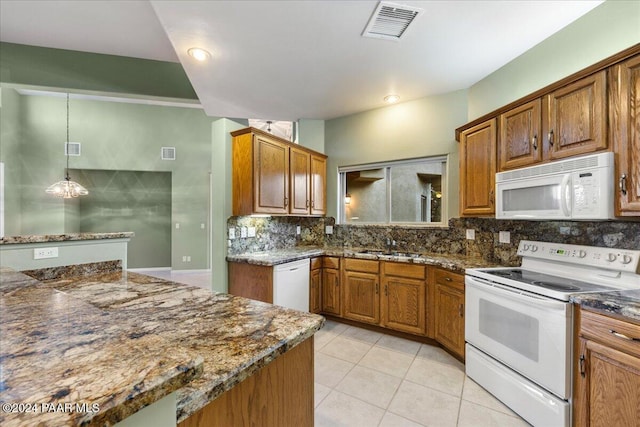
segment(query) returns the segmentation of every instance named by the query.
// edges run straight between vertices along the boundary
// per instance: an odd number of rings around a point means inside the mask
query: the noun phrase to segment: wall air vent
[[[81,143],[75,142],[67,142],[65,145],[65,155],[72,156],[80,156],[81,154]]]
[[[164,160],[175,160],[176,158],[176,148],[174,147],[162,147],[161,150],[161,159]]]
[[[363,32],[362,36],[392,40],[398,40],[405,34],[408,27],[415,19],[422,9],[409,6],[386,2],[383,1],[378,4],[373,14]]]

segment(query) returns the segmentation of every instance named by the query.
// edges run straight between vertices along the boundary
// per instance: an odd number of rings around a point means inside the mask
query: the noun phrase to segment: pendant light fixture
[[[66,199],[87,195],[88,194],[88,190],[78,183],[70,179],[69,172],[69,149],[68,145],[69,141],[69,93],[66,94],[66,115],[67,119],[66,124],[66,139],[65,144],[66,160],[65,177],[64,179],[53,184],[46,189],[45,192],[54,196]]]

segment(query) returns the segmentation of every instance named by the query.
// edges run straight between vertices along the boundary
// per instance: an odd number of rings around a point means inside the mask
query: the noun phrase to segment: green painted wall
[[[316,151],[323,153],[325,152],[325,121],[323,120],[300,119],[298,122],[299,144]]]
[[[0,81],[8,83],[65,88],[80,90],[100,91],[177,98],[198,99],[181,65],[177,63],[134,58],[23,45],[3,42],[0,46]]]
[[[472,86],[469,90],[468,122],[518,99],[640,42],[640,1],[608,0],[585,15]]]
[[[451,216],[457,216],[459,179],[458,164],[458,145],[454,138],[454,129],[467,121],[467,91],[459,91],[442,95],[424,98],[370,111],[325,121],[325,152],[328,156],[327,181],[328,216],[337,216],[337,167],[391,160],[395,160],[438,155],[448,155],[447,172],[449,189],[446,193],[447,197],[446,205]]]
[[[21,198],[19,192],[10,191],[11,188],[19,187],[21,184],[21,178],[22,162],[20,154],[20,137],[21,131],[20,108],[20,97],[15,90],[2,87],[0,90],[0,95],[2,102],[0,108],[0,162],[5,163],[5,188],[9,190],[5,194],[5,217],[4,230],[6,236],[20,234],[21,224],[20,212],[21,208]]]
[[[175,269],[201,269],[209,267],[208,246],[210,224],[209,211],[209,173],[211,169],[211,123],[214,119],[206,116],[202,110],[196,109],[71,99],[70,108],[70,140],[82,143],[82,157],[71,157],[70,164],[71,169],[92,169],[171,172],[173,191],[171,213],[171,266]],[[66,232],[65,225],[75,231],[77,208],[45,194],[44,188],[63,177],[65,160],[64,143],[66,136],[66,99],[43,96],[20,96],[22,129],[21,156],[23,161],[21,185],[21,225],[19,234],[45,234]],[[160,151],[163,146],[176,146],[177,158],[174,162],[160,160]],[[191,256],[191,262],[182,262],[182,256]],[[4,151],[5,138],[0,143]]]
[[[172,265],[171,252],[172,173],[168,172],[152,172],[109,170],[89,170],[83,169],[70,171],[75,179],[83,184],[89,192],[89,196],[73,200],[78,207],[77,214],[74,218],[78,232],[119,232],[123,230],[132,231],[136,234],[130,241],[128,251],[128,268],[166,267]],[[65,230],[69,230],[72,226],[65,223]],[[70,218],[67,212],[65,219]]]

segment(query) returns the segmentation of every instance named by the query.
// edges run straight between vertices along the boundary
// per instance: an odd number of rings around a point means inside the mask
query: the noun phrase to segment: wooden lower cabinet
[[[640,427],[640,325],[634,324],[580,309],[578,319],[578,350],[576,354],[574,370],[574,426],[606,427],[615,426]]]
[[[426,266],[412,265],[402,263],[382,262],[382,283],[381,310],[382,314],[381,325],[387,328],[419,335],[426,335],[426,289],[425,276]]]
[[[322,312],[339,316],[341,315],[341,290],[340,281],[339,258],[335,257],[324,257],[323,262],[321,292],[321,302]]]
[[[312,427],[314,423],[314,361],[313,338],[309,338],[218,397],[203,408],[178,424],[178,427],[232,426],[237,427],[251,426],[272,427],[291,426]]]
[[[273,267],[237,262],[228,262],[228,292],[233,295],[239,296],[269,303],[273,303]]]
[[[464,322],[464,305],[465,301],[464,286],[464,276],[450,271],[438,268],[434,268],[429,271],[429,282],[431,298],[429,306],[429,319],[433,324],[433,337],[441,344],[452,352],[463,358],[465,353]]]
[[[320,313],[322,309],[321,301],[322,287],[322,257],[311,259],[310,266],[310,288],[309,311],[313,313]]]
[[[344,259],[343,285],[344,317],[349,319],[376,325],[380,323],[380,303],[379,262],[371,260],[349,259]]]

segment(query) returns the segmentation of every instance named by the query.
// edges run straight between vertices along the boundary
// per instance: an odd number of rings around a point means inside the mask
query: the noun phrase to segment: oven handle
[[[524,300],[535,300],[535,304],[556,310],[566,310],[567,303],[536,295],[531,293],[506,286],[495,283],[492,283],[467,275],[465,284],[474,286],[483,292],[491,293],[503,297],[522,302]]]

